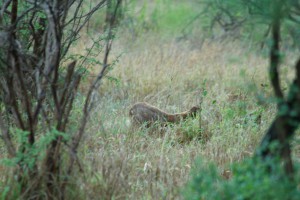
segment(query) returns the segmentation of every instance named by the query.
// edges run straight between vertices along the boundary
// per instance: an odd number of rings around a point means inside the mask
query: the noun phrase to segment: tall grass
[[[203,163],[212,162],[217,165],[219,175],[231,170],[229,165],[251,156],[274,116],[277,109],[265,99],[271,96],[272,92],[268,84],[267,69],[268,61],[238,42],[226,42],[206,41],[199,47],[195,41],[196,36],[191,40],[178,40],[179,28],[185,22],[183,18],[190,8],[179,3],[170,7],[170,12],[155,14],[164,18],[158,22],[162,28],[167,24],[168,30],[150,31],[132,39],[130,30],[125,28],[120,31],[113,48],[111,62],[118,59],[113,69],[108,74],[110,78],[105,79],[98,93],[97,105],[92,112],[86,132],[85,141],[80,150],[80,159],[84,167],[84,173],[74,177],[75,191],[70,190],[70,194],[83,199],[181,199],[181,189],[187,183],[192,168],[196,159],[203,159]],[[128,114],[130,106],[139,101],[145,101],[171,113],[185,110],[201,101],[201,116],[181,123],[159,129],[132,128]],[[82,38],[74,49],[74,53],[81,53],[87,43],[87,39]],[[72,122],[75,126],[80,111],[74,108]],[[97,73],[93,66],[87,66],[90,70],[90,77]],[[78,98],[76,102],[79,106],[83,102]],[[85,86],[81,86],[81,92],[85,93]],[[170,31],[177,31],[175,35],[171,36]],[[167,32],[168,37],[160,37]],[[88,84],[88,77],[84,84]]]
[[[123,53],[114,68],[109,74],[115,80],[105,79],[99,93],[99,102],[93,111],[81,157],[88,168],[89,173],[86,178],[81,180],[87,197],[92,199],[99,196],[105,199],[181,199],[181,189],[188,181],[191,169],[196,158],[217,164],[219,174],[223,174],[230,169],[230,164],[251,156],[275,114],[275,107],[264,101],[265,96],[271,96],[270,88],[265,86],[268,82],[267,75],[267,60],[250,52],[238,43],[232,43],[205,42],[201,48],[196,48],[188,41],[178,41],[172,38],[166,39],[160,39],[158,34],[141,36],[137,41],[125,41],[120,38],[115,44],[113,53],[115,57]],[[128,115],[130,106],[139,101],[145,101],[171,113],[185,110],[198,103],[200,98],[202,102],[202,109],[201,116],[173,126],[169,126],[160,130],[144,129],[135,129],[130,126],[130,119]]]

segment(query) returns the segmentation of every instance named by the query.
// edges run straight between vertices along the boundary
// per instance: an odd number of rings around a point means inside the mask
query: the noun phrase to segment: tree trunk
[[[291,157],[291,153],[290,140],[294,134],[299,125],[300,121],[300,60],[299,58],[295,66],[296,70],[296,77],[294,81],[290,86],[289,92],[286,98],[285,98],[280,85],[279,70],[278,70],[280,63],[280,31],[281,19],[284,11],[283,8],[283,3],[279,0],[274,1],[273,8],[272,39],[272,44],[270,52],[270,68],[269,75],[274,91],[276,97],[278,101],[277,107],[278,111],[277,116],[270,127],[263,139],[261,143],[260,148],[256,155],[262,156],[262,158],[280,156],[284,162],[285,172],[290,175],[293,173],[293,165]],[[278,142],[278,145],[273,146],[274,142]]]

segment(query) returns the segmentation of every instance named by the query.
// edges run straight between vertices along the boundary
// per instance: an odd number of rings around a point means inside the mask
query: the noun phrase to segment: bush
[[[300,191],[297,186],[299,182],[299,174],[297,169],[292,179],[288,178],[284,173],[278,160],[267,160],[267,163],[257,159],[246,159],[241,163],[237,163],[232,166],[232,178],[228,180],[225,179],[220,176],[215,165],[205,165],[202,163],[198,163],[196,168],[194,169],[192,178],[183,193],[185,198],[190,200],[195,199],[195,200],[204,199],[208,200],[210,199],[215,200],[220,199],[224,200],[229,199],[237,199],[241,200],[244,199],[259,200],[266,199],[279,200],[286,199],[293,200],[300,199]]]

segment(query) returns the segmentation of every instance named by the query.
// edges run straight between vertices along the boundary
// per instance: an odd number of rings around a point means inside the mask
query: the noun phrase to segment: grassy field
[[[120,34],[114,45],[111,60],[115,59],[122,54],[114,68],[108,75],[115,79],[105,79],[99,91],[97,106],[93,111],[88,127],[81,157],[86,166],[90,166],[87,177],[80,183],[88,193],[86,198],[95,199],[100,196],[104,199],[180,199],[182,190],[190,177],[190,173],[196,160],[215,163],[218,167],[219,174],[225,177],[230,176],[230,164],[251,156],[274,116],[276,110],[275,106],[268,101],[272,93],[268,80],[267,73],[268,61],[261,56],[257,55],[247,47],[237,42],[221,42],[208,40],[198,47],[192,40],[183,40],[179,41],[174,37],[161,38],[160,33],[150,32],[134,39],[124,40]],[[132,128],[128,112],[133,103],[144,101],[171,113],[186,110],[195,105],[201,104],[202,110],[196,119],[190,119],[179,124],[158,129]],[[97,73],[96,69],[90,73]]]
[[[197,29],[190,29],[188,37],[182,37],[182,29],[198,11],[193,3],[182,3],[180,0],[166,8],[169,1],[155,1],[163,7],[136,3],[128,14],[136,17],[136,26],[132,27],[126,24],[120,27],[111,53],[110,62],[116,63],[96,93],[96,105],[91,114],[84,140],[78,152],[84,172],[74,176],[74,190],[70,189],[70,194],[79,199],[182,199],[182,192],[190,178],[196,162],[213,163],[218,167],[218,172],[225,180],[231,176],[231,164],[252,156],[261,139],[275,116],[276,110],[268,77],[268,61],[261,51],[254,51],[253,46],[243,42],[224,40],[203,39],[201,31]],[[187,110],[193,106],[201,106],[201,111],[196,118],[187,120],[181,123],[159,128],[142,128],[133,127],[129,115],[129,110],[136,102],[147,102],[170,113],[175,113]],[[70,123],[71,127],[76,127],[80,116],[83,99],[77,98]],[[82,37],[71,51],[76,54],[84,54],[84,49],[91,44],[87,37]],[[81,94],[86,92],[90,80],[100,71],[95,66],[89,65],[90,73],[81,87]],[[288,84],[292,73],[288,71],[293,64],[287,55],[283,76],[283,85]],[[299,160],[299,146],[294,145],[294,159]],[[96,20],[91,22],[91,26],[99,26]],[[0,175],[1,180],[6,178]]]

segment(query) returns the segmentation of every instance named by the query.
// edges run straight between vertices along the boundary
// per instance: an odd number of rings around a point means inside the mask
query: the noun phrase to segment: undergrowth
[[[217,168],[213,163],[208,164],[203,162],[198,161],[196,166],[193,170],[191,180],[183,192],[186,199],[200,199],[217,200],[222,199],[227,200],[231,199],[235,200],[242,199],[251,199],[255,200],[270,199],[278,200],[285,199],[299,199],[300,195],[300,191],[298,187],[299,179],[299,171],[297,166],[296,172],[291,179],[285,174],[281,166],[281,163],[277,160],[272,160],[262,161],[258,159],[246,159],[240,163],[235,163],[232,167],[231,165],[232,170],[230,179],[228,180],[219,175]]]
[[[189,181],[191,191],[183,192],[186,199],[223,199],[235,194],[234,199],[243,199],[253,197],[252,191],[269,191],[264,198],[277,198],[286,196],[274,196],[271,191],[278,188],[278,195],[282,188],[271,181],[278,180],[278,175],[261,180],[257,177],[264,173],[246,160],[241,168],[230,167],[232,163],[238,163],[251,156],[275,115],[276,107],[269,102],[272,92],[268,86],[267,71],[268,63],[266,59],[256,54],[238,42],[224,42],[206,41],[199,46],[197,42],[188,39],[178,40],[181,28],[197,11],[189,9],[196,4],[187,4],[183,7],[181,1],[168,8],[168,12],[161,12],[158,7],[147,6],[152,12],[143,14],[143,5],[136,2],[138,6],[134,9],[129,7],[130,17],[135,16],[137,11],[136,23],[150,23],[157,27],[149,30],[130,29],[131,25],[121,28],[114,44],[111,61],[118,60],[109,73],[109,78],[105,79],[96,95],[97,103],[92,111],[86,131],[84,142],[79,151],[79,159],[84,171],[71,178],[74,183],[74,189],[69,191],[71,196],[81,199],[182,199],[182,190]],[[132,128],[128,113],[130,108],[136,102],[145,101],[170,113],[182,112],[199,102],[201,98],[202,113],[194,119],[157,129]],[[81,114],[79,108],[84,99],[76,98],[70,124],[75,127]],[[81,54],[88,44],[87,38],[82,38],[72,50],[75,54]],[[81,93],[85,92],[90,79],[86,77],[81,88]],[[229,181],[223,179],[228,171],[237,176]],[[299,146],[294,144],[294,158],[299,159]],[[243,178],[255,185],[245,185],[239,189],[235,187],[244,182]],[[93,70],[93,64],[86,66],[89,70],[89,76],[96,74]],[[197,158],[207,160],[200,165],[194,165]],[[166,7],[170,1],[157,1],[159,5]],[[100,24],[96,20],[90,24],[91,28]],[[265,181],[265,188],[260,188],[261,181]],[[0,190],[7,191],[6,187],[2,183]],[[126,18],[124,23],[135,23]],[[290,187],[287,191],[299,192]],[[5,151],[1,142],[1,153]],[[5,179],[5,175],[0,175],[1,179]],[[212,167],[206,163],[214,163]],[[192,180],[190,176],[193,167]],[[172,32],[179,33],[172,36]],[[291,76],[286,72],[286,77]]]

